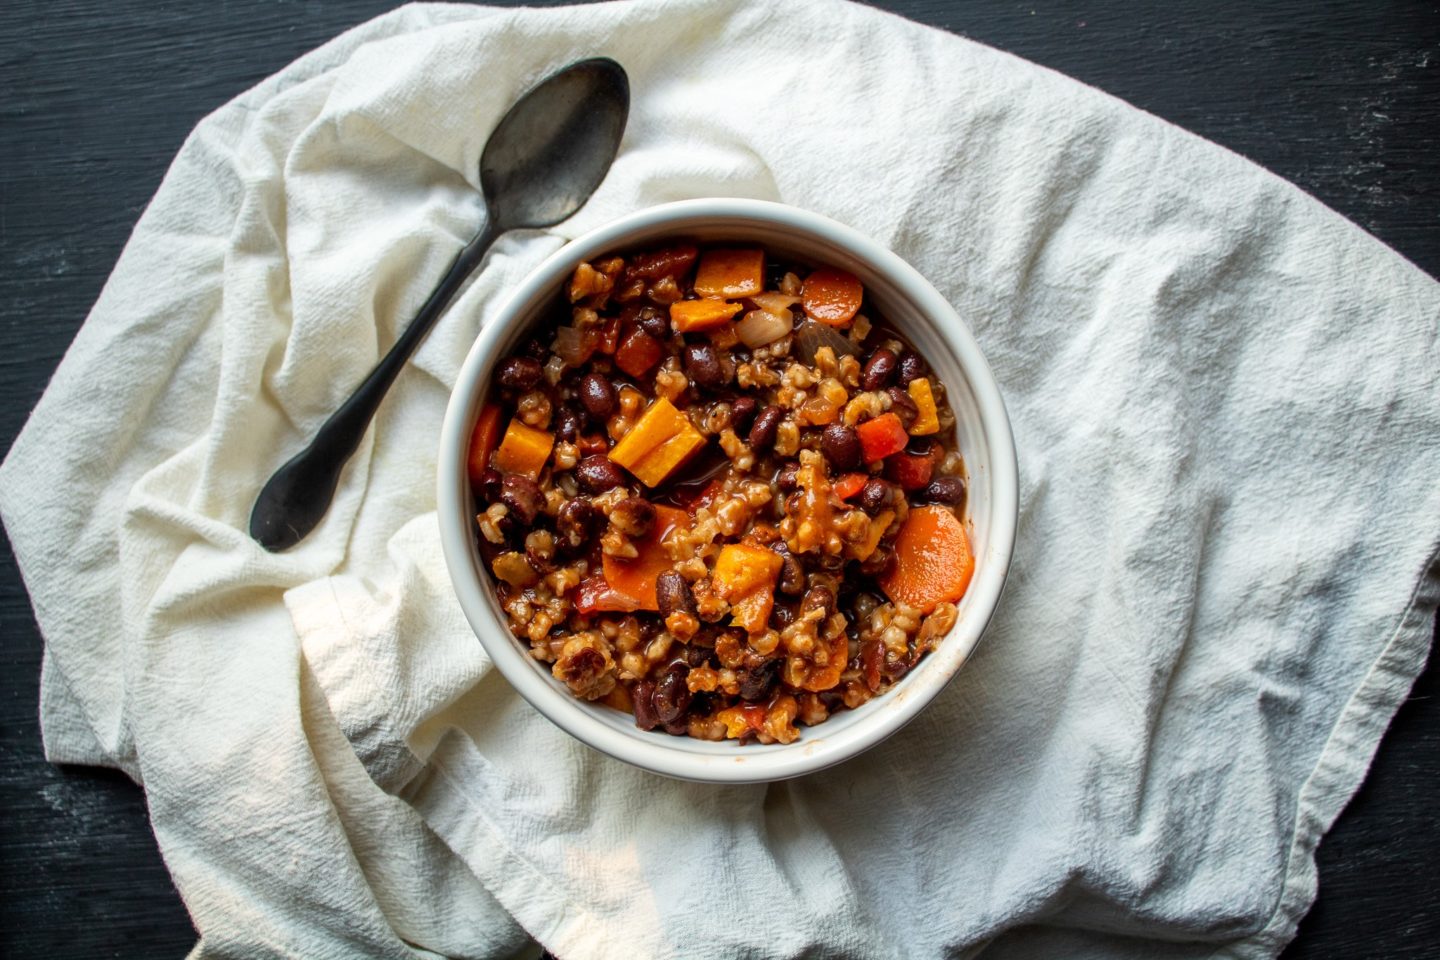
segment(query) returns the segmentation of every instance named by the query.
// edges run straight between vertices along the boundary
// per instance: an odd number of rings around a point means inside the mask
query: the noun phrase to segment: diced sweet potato
[[[712,582],[717,593],[723,598],[730,601],[762,589],[772,590],[783,563],[783,558],[777,553],[757,544],[744,542],[736,544],[728,544],[721,548],[712,573]]]
[[[767,629],[769,618],[774,606],[774,597],[773,588],[762,588],[736,599],[731,603],[732,623],[750,634],[761,634]]]
[[[500,420],[503,412],[497,404],[484,404],[473,429],[467,461],[467,470],[471,484],[477,487],[481,482],[482,476],[489,467],[490,456],[496,449],[500,436]]]
[[[916,405],[918,413],[908,432],[913,436],[919,436],[933,434],[939,431],[938,410],[928,378],[921,377],[911,381],[907,386],[907,390],[912,400]]]
[[[762,292],[764,280],[764,252],[758,248],[747,248],[735,249],[723,248],[708,251],[700,258],[693,287],[698,296],[733,299],[753,296]]]
[[[741,311],[743,305],[715,299],[701,299],[697,300],[682,300],[671,304],[669,310],[671,322],[676,331],[682,333],[703,331],[725,324]]]
[[[677,468],[705,444],[705,438],[669,400],[661,397],[651,404],[632,428],[609,452],[609,459],[627,469],[649,487],[658,486]]]
[[[512,419],[507,427],[503,438],[493,458],[494,467],[502,473],[516,473],[536,480],[549,458],[554,442],[553,434],[527,426],[518,419]]]

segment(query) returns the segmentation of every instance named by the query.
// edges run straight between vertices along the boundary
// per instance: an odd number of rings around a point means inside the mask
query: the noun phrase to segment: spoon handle
[[[479,265],[498,233],[493,214],[487,214],[485,224],[461,251],[407,328],[354,392],[321,426],[312,441],[271,476],[256,499],[250,518],[250,535],[272,553],[288,549],[309,534],[327,512],[345,464],[355,452],[389,387],[470,274]]]

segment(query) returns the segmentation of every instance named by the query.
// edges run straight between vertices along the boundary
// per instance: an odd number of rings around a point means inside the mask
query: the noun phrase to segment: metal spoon
[[[499,234],[512,229],[551,227],[574,214],[602,182],[615,157],[628,115],[629,87],[626,72],[611,59],[597,58],[579,61],[554,74],[526,93],[506,114],[487,141],[480,163],[480,178],[487,213],[484,225],[462,250],[407,329],[354,393],[321,427],[309,445],[276,471],[261,491],[250,514],[250,535],[269,551],[283,551],[300,541],[321,521],[331,502],[343,467],[354,452],[391,383]]]

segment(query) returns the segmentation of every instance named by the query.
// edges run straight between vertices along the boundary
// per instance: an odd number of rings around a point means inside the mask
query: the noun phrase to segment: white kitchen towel
[[[842,1],[640,0],[551,10],[410,6],[347,33],[204,119],[185,145],[0,474],[0,506],[47,642],[41,716],[52,760],[116,765],[144,783],[160,847],[201,933],[197,957],[501,956],[532,935],[565,957],[1273,957],[1315,896],[1314,847],[1361,780],[1380,736],[1424,661],[1440,584],[1440,286],[1298,190],[1235,156],[1085,86],[992,49]],[[771,786],[710,787],[652,777],[579,746],[520,700],[484,658],[448,587],[432,511],[436,438],[450,385],[472,339],[517,279],[567,237],[647,204],[709,194],[777,199],[835,217],[885,242],[934,282],[975,330],[1007,398],[1019,447],[1023,510],[1012,576],[999,613],[972,663],[907,730],[831,772]],[[243,533],[254,493],[368,371],[481,222],[477,159],[492,125],[526,87],[569,60],[614,56],[632,78],[631,122],[612,173],[582,213],[553,231],[505,236],[396,384],[319,530],[290,554],[267,555]]]

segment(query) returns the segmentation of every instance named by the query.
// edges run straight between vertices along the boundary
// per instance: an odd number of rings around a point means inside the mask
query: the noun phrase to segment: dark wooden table
[[[1310,0],[1184,4],[1032,0],[978,5],[947,0],[890,0],[887,8],[1007,50],[1079,78],[1243,154],[1304,188],[1435,275],[1440,267],[1440,12],[1435,2],[1314,3]],[[136,220],[188,131],[204,114],[319,43],[393,5],[380,0],[244,0],[196,5],[108,0],[9,1],[0,10],[0,442],[7,450],[99,291]],[[7,542],[0,572],[0,952],[7,957],[182,956],[196,936],[159,856],[140,791],[118,773],[50,767],[42,758],[36,713],[41,642]],[[1320,849],[1321,897],[1286,958],[1440,956],[1440,842],[1434,798],[1440,788],[1440,704],[1434,670],[1422,678],[1388,734],[1368,781]]]

